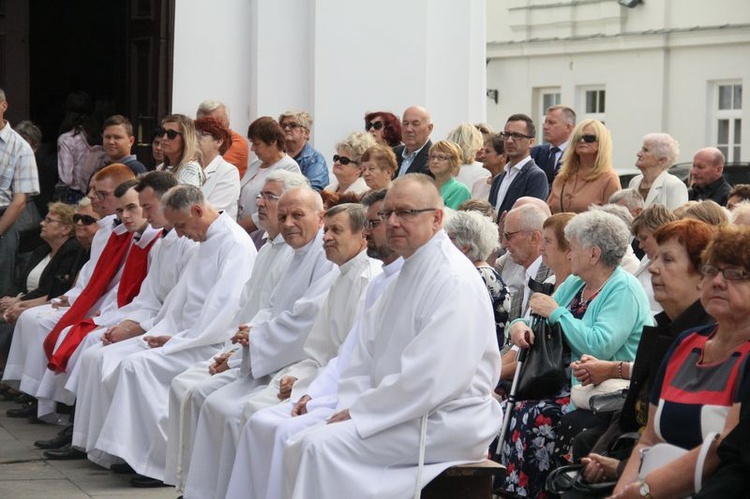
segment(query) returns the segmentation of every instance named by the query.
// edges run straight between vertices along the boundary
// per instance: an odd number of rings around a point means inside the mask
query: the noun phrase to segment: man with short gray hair
[[[10,123],[3,119],[8,107],[4,90],[0,87],[0,176],[4,181],[0,189],[0,296],[7,296],[13,287],[15,272],[15,263],[19,240],[19,233],[17,224],[29,197],[37,195],[40,191],[36,160],[30,145],[16,132],[12,129]]]
[[[726,206],[730,192],[732,187],[723,176],[723,172],[725,161],[723,153],[718,149],[714,147],[709,147],[700,150],[695,154],[691,171],[691,178],[692,186],[689,190],[689,200],[694,200],[698,201],[707,200],[712,200],[722,206]]]
[[[522,266],[525,270],[524,286],[512,295],[509,316],[510,321],[526,316],[528,309],[528,300],[530,293],[528,285],[529,278],[542,283],[551,274],[551,270],[542,262],[541,251],[541,244],[543,224],[547,216],[536,206],[532,204],[525,204],[509,211],[505,219],[504,231],[502,235],[501,243],[508,253],[513,262]]]
[[[206,100],[199,105],[196,114],[196,118],[207,117],[212,117],[218,120],[220,124],[229,130],[231,135],[231,145],[222,156],[224,160],[232,164],[238,169],[240,178],[241,179],[247,169],[249,161],[249,148],[247,139],[240,134],[230,128],[229,110],[225,104],[216,100]]]
[[[220,214],[206,201],[199,188],[188,185],[177,185],[162,197],[163,214],[178,235],[200,243],[194,256],[184,270],[176,286],[168,296],[153,325],[143,337],[135,337],[100,349],[100,361],[93,363],[96,372],[89,373],[102,381],[89,396],[91,415],[81,432],[87,435],[86,451],[95,463],[105,466],[114,463],[113,456],[121,458],[142,474],[148,474],[148,461],[143,457],[154,451],[154,443],[164,439],[168,414],[168,393],[171,380],[196,362],[217,353],[234,329],[237,315],[244,303],[243,289],[252,273],[256,250],[248,235],[226,213]],[[128,414],[127,419],[119,416],[124,413]]]
[[[329,183],[329,173],[324,156],[310,145],[309,140],[313,121],[312,117],[307,111],[289,110],[279,116],[279,124],[284,132],[286,153],[297,162],[302,173],[309,179],[312,186],[316,191],[322,191]]]

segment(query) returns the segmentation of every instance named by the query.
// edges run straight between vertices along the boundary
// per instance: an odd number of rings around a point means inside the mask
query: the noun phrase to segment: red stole
[[[161,232],[160,230],[147,245],[143,248],[135,244],[131,248],[130,252],[127,257],[121,278],[118,286],[117,299],[118,308],[127,305],[138,295],[141,285],[147,274],[148,268],[148,256],[151,249],[156,242],[160,238]]]
[[[142,282],[145,278],[148,268],[148,255],[151,248],[159,238],[161,231],[143,248],[133,244],[125,262],[121,279],[118,285],[117,301],[119,307],[126,305],[137,296]],[[72,326],[58,348],[52,354],[47,353],[49,369],[55,372],[64,372],[70,358],[86,336],[99,326],[94,323],[92,318],[79,321]],[[48,340],[52,334],[51,332],[45,340],[45,353]],[[55,341],[52,345],[53,350],[57,339],[55,335]]]
[[[132,233],[128,232],[119,235],[113,232],[97,262],[90,281],[86,287],[44,340],[44,350],[48,360],[52,355],[60,332],[65,328],[80,321],[86,317],[87,312],[91,309],[104,293],[109,283],[117,273],[126,254],[132,238]]]

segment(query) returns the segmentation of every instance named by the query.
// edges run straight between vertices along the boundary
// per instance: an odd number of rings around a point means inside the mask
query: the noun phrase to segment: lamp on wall
[[[618,3],[623,6],[629,8],[633,8],[637,5],[642,3],[642,0],[618,0]]]
[[[499,99],[499,93],[498,89],[487,89],[486,92],[486,96],[491,99],[497,104]]]

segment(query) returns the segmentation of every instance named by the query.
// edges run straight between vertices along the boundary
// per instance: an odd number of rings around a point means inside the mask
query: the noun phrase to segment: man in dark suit
[[[500,218],[504,212],[508,212],[519,197],[528,196],[546,200],[549,192],[549,186],[547,177],[530,156],[530,148],[534,141],[536,131],[534,124],[530,117],[523,114],[514,114],[509,117],[501,134],[504,140],[505,152],[508,159],[504,172],[497,176],[492,183],[489,196],[489,201],[495,208]]]
[[[559,168],[562,155],[568,144],[568,140],[576,122],[576,114],[574,110],[566,106],[557,105],[547,108],[543,129],[543,136],[545,144],[534,146],[531,150],[531,157],[547,176],[550,187]]]
[[[393,150],[396,156],[399,167],[396,176],[401,176],[411,173],[423,173],[433,177],[428,167],[428,152],[432,144],[429,138],[433,128],[431,117],[429,113],[425,108],[418,106],[413,106],[405,109],[402,120],[402,135],[403,145],[395,146]]]

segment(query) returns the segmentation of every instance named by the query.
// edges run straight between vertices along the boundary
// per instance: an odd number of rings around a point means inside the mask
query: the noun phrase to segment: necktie
[[[553,171],[556,175],[559,169],[559,164],[558,164],[556,155],[560,150],[561,149],[555,146],[551,146],[553,147],[550,147],[550,154],[549,161],[552,166]]]

